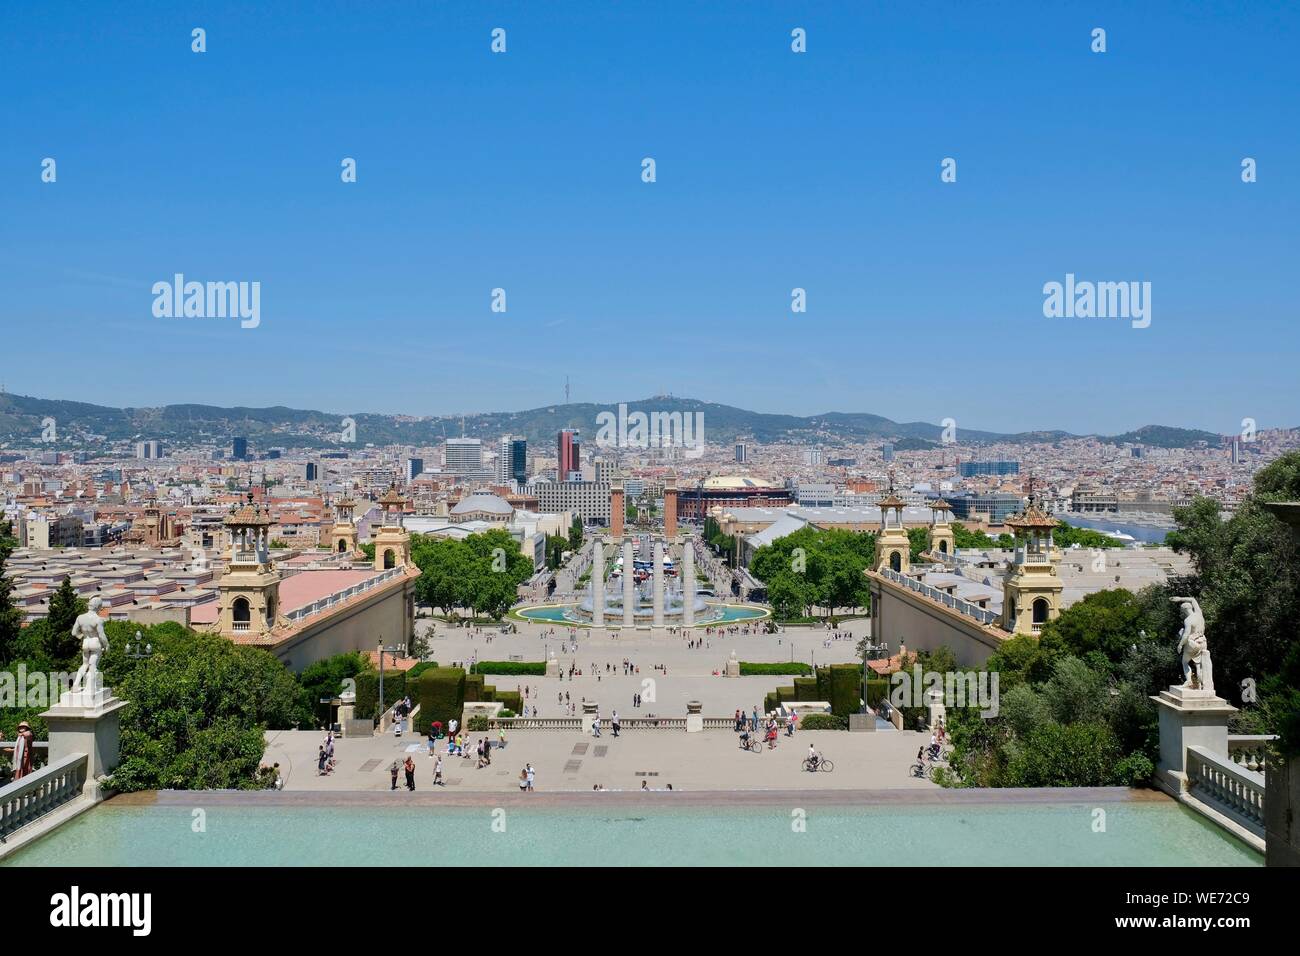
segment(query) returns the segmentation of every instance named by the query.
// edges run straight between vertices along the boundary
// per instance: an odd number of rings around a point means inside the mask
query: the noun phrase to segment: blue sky
[[[8,3],[0,23],[0,313],[6,357],[0,375],[10,392],[122,405],[194,402],[429,414],[536,407],[560,401],[567,373],[575,401],[612,402],[664,392],[777,412],[870,411],[900,420],[956,418],[959,427],[1113,432],[1152,422],[1236,432],[1245,416],[1265,427],[1300,424],[1296,311],[1300,9],[1293,4],[449,3],[383,4]],[[178,271],[190,279],[261,282],[261,324],[153,317],[151,286]],[[1099,281],[1151,281],[1153,322],[1044,318],[1042,285],[1069,274]],[[1257,159],[1259,182],[1241,183],[1242,157]],[[791,288],[807,289],[808,312],[790,312]],[[957,183],[940,183],[942,158],[958,160]],[[792,28],[807,29],[808,53],[790,52]],[[342,158],[357,159],[358,183],[340,182]],[[507,54],[489,51],[492,28],[507,30]],[[192,28],[207,29],[207,53],[190,52]],[[57,159],[57,183],[40,182],[42,158]],[[508,312],[489,311],[492,288],[506,289]],[[1090,52],[1092,28],[1107,30],[1107,53]],[[658,182],[641,182],[641,159],[655,158]]]

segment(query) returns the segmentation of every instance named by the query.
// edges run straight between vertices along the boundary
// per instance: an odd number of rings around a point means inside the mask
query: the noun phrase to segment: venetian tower
[[[955,552],[955,536],[950,522],[951,518],[951,505],[941,498],[930,504],[932,515],[930,529],[930,552],[946,557],[952,556]]]
[[[1012,567],[1004,582],[1003,617],[1002,624],[1005,629],[1019,635],[1038,635],[1045,623],[1059,616],[1063,585],[1052,559],[1053,537],[1056,521],[1037,506],[1032,492],[1024,512],[1007,519],[1006,524],[1014,530],[1016,542]]]
[[[330,548],[333,553],[359,557],[363,554],[359,546],[357,532],[354,521],[355,501],[349,497],[337,499],[333,504],[335,521],[330,533]]]
[[[383,510],[382,523],[374,538],[375,551],[374,560],[374,570],[384,570],[399,567],[409,566],[411,562],[410,545],[410,535],[405,530],[402,523],[406,500],[396,489],[395,484],[378,502]]]
[[[221,634],[227,637],[264,635],[274,627],[279,610],[279,592],[280,574],[275,569],[269,554],[269,530],[274,520],[266,510],[254,505],[250,494],[249,503],[226,517],[223,523],[230,535],[230,549],[225,570],[219,581],[219,625]]]
[[[910,567],[910,540],[903,526],[903,510],[906,503],[894,494],[891,473],[888,493],[878,502],[881,512],[881,525],[876,541],[876,570],[881,571],[887,568],[906,575]]]

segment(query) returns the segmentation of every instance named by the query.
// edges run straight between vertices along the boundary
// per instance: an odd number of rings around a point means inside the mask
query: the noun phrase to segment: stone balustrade
[[[1242,768],[1264,774],[1267,769],[1267,756],[1270,743],[1277,739],[1276,735],[1230,735],[1228,737],[1228,756],[1233,763]]]
[[[8,838],[11,834],[81,795],[86,782],[88,755],[84,753],[75,753],[53,762],[15,781],[0,788],[0,840]]]
[[[1188,746],[1186,770],[1189,790],[1192,795],[1223,813],[1259,837],[1264,835],[1265,779],[1263,774],[1243,768],[1230,760],[1225,755],[1214,753],[1203,746]]]

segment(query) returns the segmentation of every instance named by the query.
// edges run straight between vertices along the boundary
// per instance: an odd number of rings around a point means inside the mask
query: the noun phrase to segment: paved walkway
[[[689,734],[673,730],[627,730],[617,739],[606,728],[599,739],[575,731],[520,731],[509,735],[504,751],[494,748],[491,765],[478,770],[475,758],[447,757],[443,740],[439,745],[447,791],[517,791],[519,771],[529,762],[535,768],[537,790],[591,790],[596,784],[612,790],[640,790],[643,780],[650,787],[695,790],[743,790],[924,789],[936,787],[931,781],[907,774],[918,750],[929,738],[913,732],[810,731],[780,738],[777,748],[756,753],[739,749],[737,735],[726,729]],[[426,755],[425,738],[385,736],[336,740],[336,773],[321,777],[316,773],[316,755],[323,736],[317,731],[270,731],[265,762],[280,763],[287,790],[337,791],[390,789],[389,766],[411,753],[417,764],[417,791],[431,787],[434,761]],[[833,772],[808,773],[800,768],[810,742],[835,764]]]

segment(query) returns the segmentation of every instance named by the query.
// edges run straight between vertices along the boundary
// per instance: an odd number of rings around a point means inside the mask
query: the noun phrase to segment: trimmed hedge
[[[862,673],[858,664],[834,664],[829,667],[831,696],[829,698],[833,715],[847,718],[848,715],[858,713],[861,705]]]
[[[495,700],[503,704],[505,709],[511,711],[515,714],[521,714],[523,710],[522,695],[517,691],[505,691],[499,690],[496,694]]]
[[[781,702],[777,692],[770,692],[765,695],[764,702],[764,713],[770,713],[778,709]]]
[[[475,664],[473,670],[476,675],[494,675],[545,676],[546,661],[480,661]]]
[[[875,708],[883,700],[888,699],[889,693],[889,680],[881,678],[874,678],[866,680],[866,694],[865,696],[868,706]]]
[[[492,699],[484,695],[485,685],[485,680],[482,674],[467,674],[465,680],[464,701],[469,702],[489,701]]]
[[[799,719],[797,726],[799,730],[848,730],[848,718],[831,714],[813,713],[805,715]]]
[[[356,688],[356,715],[363,719],[376,717],[377,713],[379,673],[377,669],[366,669],[355,674]],[[384,711],[407,694],[407,672],[384,669]]]
[[[796,677],[793,682],[793,685],[796,695],[794,699],[798,701],[812,701],[822,699],[815,696],[818,689],[818,681],[813,677]]]
[[[452,718],[461,719],[465,699],[466,675],[461,668],[437,667],[424,670],[414,683],[413,702],[418,702],[421,708],[419,718],[421,732],[426,734],[433,720],[440,721],[445,729]]]
[[[436,662],[429,661],[419,663],[406,672],[406,679],[408,683],[413,681],[425,670],[438,667]]]
[[[813,669],[809,664],[801,662],[785,662],[769,663],[740,661],[739,666],[741,676],[806,676],[812,673]]]
[[[794,687],[778,687],[775,692],[781,702],[791,702],[797,700]]]

